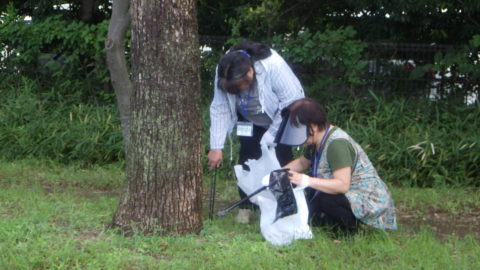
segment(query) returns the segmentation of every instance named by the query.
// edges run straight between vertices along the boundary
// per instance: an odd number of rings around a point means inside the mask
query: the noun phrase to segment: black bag
[[[277,202],[276,216],[274,222],[281,218],[296,214],[298,210],[292,186],[289,179],[289,174],[288,169],[281,169],[270,172],[269,187]]]

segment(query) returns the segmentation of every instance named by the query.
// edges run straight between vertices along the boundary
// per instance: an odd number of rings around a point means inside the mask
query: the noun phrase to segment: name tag
[[[237,136],[252,137],[253,135],[253,123],[249,122],[237,122]]]

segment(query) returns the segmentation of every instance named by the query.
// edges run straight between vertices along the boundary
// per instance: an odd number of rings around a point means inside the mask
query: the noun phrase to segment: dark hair
[[[244,41],[234,46],[229,50],[231,51],[235,51],[242,50],[248,53],[248,54],[252,60],[253,61],[261,60],[266,58],[270,56],[271,55],[271,51],[269,46],[265,44],[249,41]]]
[[[246,83],[251,84],[254,80],[246,75],[250,68],[254,68],[254,62],[258,60],[265,59],[271,55],[270,47],[268,45],[249,41],[244,41],[232,47],[227,54],[224,55],[220,60],[218,66],[218,79],[217,86],[223,90],[232,93],[237,93],[239,84]]]
[[[298,126],[300,124],[305,125],[309,127],[311,124],[315,124],[322,130],[326,129],[330,124],[327,118],[327,115],[324,108],[314,100],[310,98],[304,98],[296,101],[291,104],[288,108],[290,111],[290,119],[293,125]]]

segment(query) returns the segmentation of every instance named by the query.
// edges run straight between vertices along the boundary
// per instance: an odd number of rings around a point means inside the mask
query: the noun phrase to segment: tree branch
[[[112,85],[115,92],[121,120],[122,134],[124,140],[125,150],[128,151],[129,141],[129,131],[131,111],[130,99],[133,92],[133,85],[130,79],[130,75],[128,71],[125,55],[125,37],[128,29],[129,29],[131,17],[130,16],[129,9],[130,5],[129,0],[114,0],[112,4],[112,16],[109,23],[108,34],[105,44],[107,64],[110,73]]]

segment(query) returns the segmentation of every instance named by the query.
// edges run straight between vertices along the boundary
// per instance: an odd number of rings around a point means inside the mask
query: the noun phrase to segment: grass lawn
[[[30,161],[0,162],[0,269],[480,269],[480,234],[480,190],[464,188],[448,189],[391,188],[399,215],[399,231],[387,232],[364,229],[353,240],[332,238],[328,233],[318,229],[314,230],[315,239],[297,241],[288,246],[276,247],[263,240],[257,221],[247,226],[234,223],[235,211],[223,218],[205,220],[204,228],[199,235],[175,236],[163,236],[135,234],[127,238],[106,228],[117,206],[120,187],[123,180],[123,172],[118,165],[81,169],[75,167]],[[218,181],[218,208],[222,201],[236,201],[234,181]],[[205,185],[207,191],[209,178],[207,174]]]

